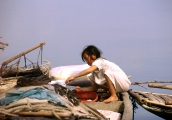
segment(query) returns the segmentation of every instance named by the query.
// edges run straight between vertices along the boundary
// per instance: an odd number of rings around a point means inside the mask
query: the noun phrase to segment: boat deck
[[[122,101],[121,99],[121,101],[117,101],[113,102],[106,104],[108,103],[98,102],[93,102],[87,103],[85,104],[92,108],[96,109],[105,110],[109,110],[123,114],[122,115],[122,116],[121,120],[132,120],[133,116],[133,114],[131,102],[129,98],[129,96],[127,92],[125,92],[121,94]],[[15,79],[6,80],[2,81],[5,83],[1,83],[0,90],[0,98],[3,98],[4,97],[6,92],[8,91],[12,91],[19,88],[14,87],[16,86],[17,78]],[[0,117],[4,117],[5,116],[0,116]]]

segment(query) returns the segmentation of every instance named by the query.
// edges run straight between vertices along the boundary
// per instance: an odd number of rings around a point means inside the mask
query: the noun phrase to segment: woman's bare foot
[[[116,97],[113,96],[110,96],[110,97],[102,102],[107,103],[115,101],[118,101],[118,97],[114,96]]]

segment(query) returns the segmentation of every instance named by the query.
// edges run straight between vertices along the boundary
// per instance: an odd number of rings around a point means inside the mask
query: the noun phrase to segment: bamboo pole
[[[169,97],[172,95],[162,94],[152,93],[152,95],[157,95],[163,98],[165,102],[166,103],[162,102],[157,102],[149,100],[146,98],[141,97],[139,94],[143,94],[141,95],[146,94],[151,92],[145,92],[135,91],[129,90],[129,94],[136,100],[138,101],[142,104],[149,105],[154,105],[152,104],[162,106],[168,108],[172,108],[172,101]],[[168,95],[168,100],[167,98]]]
[[[144,104],[146,100],[146,98],[141,97],[139,94],[131,90],[128,91],[131,96],[137,100],[142,104]]]
[[[159,84],[150,83],[149,82],[148,87],[159,88],[164,89],[168,89],[172,90],[172,86],[171,85],[167,85]]]
[[[147,105],[155,105],[162,106],[168,108],[172,108],[172,106],[171,105],[167,105],[163,103],[156,102],[148,100],[146,100],[145,103]]]
[[[38,112],[23,112],[13,113],[15,114],[25,116],[34,116],[39,117],[37,116],[41,117],[39,116],[45,116],[50,117],[54,116],[52,111],[42,111]],[[69,117],[73,114],[70,112],[56,112],[54,113],[61,117]]]
[[[172,83],[172,81],[159,81],[155,80],[153,81],[141,82],[132,82],[131,85],[137,85],[142,84],[155,83]]]
[[[157,112],[162,113],[162,109],[161,108],[157,108],[146,106],[148,105],[143,104],[142,107],[148,110],[156,111]],[[172,114],[172,111],[167,111],[169,110],[163,112]]]
[[[39,44],[21,53],[17,55],[2,63],[2,66],[4,66],[11,62],[12,61],[30,52],[38,48],[39,47],[43,46],[44,44],[45,46],[45,42],[43,42]]]

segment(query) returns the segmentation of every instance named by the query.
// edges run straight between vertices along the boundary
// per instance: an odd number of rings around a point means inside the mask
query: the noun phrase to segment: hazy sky
[[[0,50],[0,64],[6,60],[42,42],[47,42],[43,49],[43,59],[47,59],[51,62],[53,67],[68,65],[73,65],[84,64],[80,57],[83,47],[89,44],[93,44],[100,48],[103,52],[103,57],[119,65],[128,75],[132,75],[131,81],[147,81],[156,79],[159,80],[172,80],[172,46],[172,4],[172,0],[107,0],[109,1],[101,0],[0,0],[0,37],[1,35],[0,41],[5,42],[9,44],[4,51]],[[25,56],[36,62],[39,50],[37,50]],[[142,114],[135,116],[140,119],[142,115],[152,119],[160,119],[153,115],[142,111]],[[137,89],[146,90],[137,86],[132,86],[132,89]],[[152,90],[156,92],[156,89]],[[167,90],[165,92],[170,93]]]

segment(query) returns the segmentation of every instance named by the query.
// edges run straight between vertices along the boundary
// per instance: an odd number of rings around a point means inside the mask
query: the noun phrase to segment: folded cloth
[[[0,105],[5,105],[18,100],[26,97],[39,99],[40,100],[47,100],[52,101],[62,106],[65,106],[65,104],[62,99],[62,95],[61,97],[60,95],[55,93],[55,92],[41,88],[42,87],[37,87],[39,88],[35,88],[25,91],[21,91],[17,90],[9,92],[6,93],[6,97],[0,100]]]
[[[107,118],[109,118],[111,120],[121,120],[121,114],[117,112],[115,112],[108,110],[96,110],[99,112]]]

